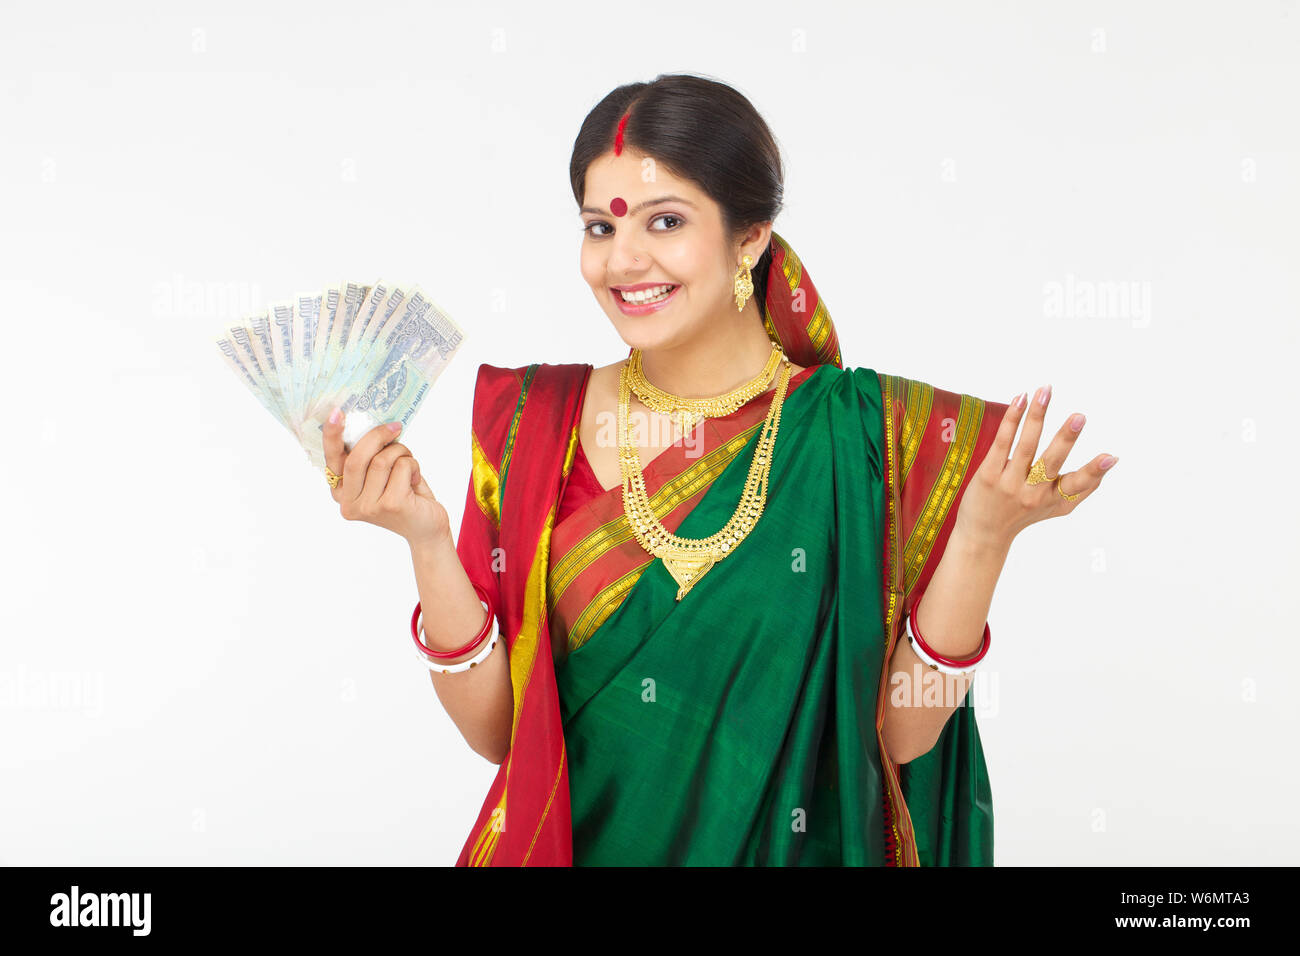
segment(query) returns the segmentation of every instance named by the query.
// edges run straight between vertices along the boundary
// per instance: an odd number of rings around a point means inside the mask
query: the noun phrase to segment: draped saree
[[[591,365],[536,364],[521,368],[479,367],[471,440],[474,464],[457,550],[471,578],[491,593],[507,642],[516,703],[512,742],[457,865],[990,865],[993,845],[991,792],[969,691],[931,751],[902,766],[889,759],[880,736],[889,659],[908,613],[938,564],[965,484],[987,450],[1006,407],[868,369],[816,365],[794,376],[782,412],[764,514],[744,541],[677,602],[670,572],[637,545],[622,515],[621,489],[610,489],[579,506],[557,526],[558,506],[579,453],[578,424]],[[688,537],[705,537],[726,523],[738,500],[771,396],[769,391],[726,418],[705,420],[700,443],[679,441],[645,466],[647,491],[666,528]]]
[[[993,815],[989,780],[969,690],[931,751],[901,766],[890,758],[881,736],[890,659],[908,615],[941,559],[963,491],[993,440],[1008,406],[865,368],[842,368],[835,326],[800,259],[774,231],[761,313],[768,336],[805,370],[792,377],[779,424],[763,514],[746,537],[678,602],[672,574],[637,544],[623,514],[621,488],[602,489],[584,459],[578,430],[591,364],[478,367],[471,430],[472,471],[456,550],[471,580],[490,594],[507,648],[514,702],[511,745],[458,857],[457,865],[992,865]],[[710,419],[642,465],[654,512],[670,532],[703,538],[722,528],[736,507],[771,398],[770,390],[728,416]],[[576,466],[588,490],[568,489]]]

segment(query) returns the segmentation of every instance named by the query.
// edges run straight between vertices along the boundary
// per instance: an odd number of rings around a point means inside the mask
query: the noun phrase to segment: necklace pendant
[[[679,602],[690,590],[692,586],[710,570],[716,562],[715,553],[694,551],[668,546],[657,549],[658,555],[679,586],[676,598]]]

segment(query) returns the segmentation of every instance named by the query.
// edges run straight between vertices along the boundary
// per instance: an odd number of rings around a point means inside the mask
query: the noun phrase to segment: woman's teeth
[[[624,301],[637,304],[646,304],[664,299],[677,287],[673,285],[663,285],[634,292],[619,291]]]

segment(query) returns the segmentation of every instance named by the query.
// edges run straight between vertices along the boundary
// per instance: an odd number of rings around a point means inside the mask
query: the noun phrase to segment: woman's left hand
[[[1062,467],[1083,426],[1085,416],[1077,412],[1063,424],[1043,454],[1046,473],[1051,479],[1059,475],[1059,482],[1050,480],[1028,485],[1025,481],[1035,460],[1050,395],[1050,385],[1038,390],[1026,404],[1010,403],[992,445],[963,492],[953,533],[967,540],[1001,548],[1008,547],[1016,535],[1027,526],[1047,518],[1069,514],[1098,488],[1106,472],[1101,463],[1112,456],[1101,454],[1078,470],[1062,474]],[[1015,452],[1009,456],[1011,444],[1026,408],[1029,414]],[[1067,501],[1063,494],[1078,497]],[[1079,428],[1070,428],[1073,421]],[[1107,467],[1119,459],[1113,458]]]

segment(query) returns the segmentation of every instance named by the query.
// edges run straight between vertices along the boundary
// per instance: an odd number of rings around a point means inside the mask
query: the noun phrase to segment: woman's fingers
[[[396,438],[398,432],[390,429],[387,424],[381,424],[371,429],[358,440],[346,457],[344,464],[343,481],[339,488],[343,492],[339,500],[343,502],[355,502],[362,497],[368,471],[372,458]]]
[[[1017,396],[1007,407],[993,442],[981,465],[981,469],[987,465],[992,473],[990,477],[995,480],[1005,467],[1010,454],[1011,445],[1024,412],[1025,406],[1019,403],[1020,396]]]
[[[1060,474],[1070,451],[1077,440],[1086,418],[1082,413],[1074,413],[1063,423],[1042,455],[1047,476],[1054,477]],[[1077,430],[1072,426],[1077,423]]]
[[[355,503],[364,513],[373,513],[390,482],[390,477],[395,463],[403,458],[411,458],[410,449],[396,441],[386,446],[372,458],[366,472],[364,485]]]
[[[1074,496],[1078,493],[1079,497],[1072,501],[1060,500],[1066,512],[1072,510],[1097,489],[1108,470],[1102,469],[1101,464],[1109,455],[1103,454],[1097,456],[1089,463],[1076,471],[1061,475],[1059,481],[1060,491],[1065,495]]]
[[[344,461],[346,453],[344,450],[342,436],[344,428],[344,416],[339,409],[339,421],[333,424],[327,420],[322,428],[323,446],[326,465],[335,475],[342,475],[344,470]],[[341,487],[332,489],[332,494],[337,502],[341,500],[340,491]]]
[[[1042,431],[1047,405],[1050,400],[1051,385],[1046,385],[1036,391],[1028,401],[1027,414],[1021,433],[1020,439],[1010,461],[1010,466],[1014,475],[1023,477],[1027,474],[1034,459]]]
[[[395,459],[387,476],[386,484],[376,502],[380,510],[393,512],[400,511],[407,496],[413,493],[414,474],[418,470],[412,455],[406,454]],[[379,459],[388,453],[392,446],[376,458]],[[369,482],[373,476],[367,476]]]
[[[322,429],[326,466],[343,477],[337,488],[331,489],[334,500],[339,503],[344,517],[352,520],[374,514],[378,508],[400,505],[404,492],[399,488],[386,498],[390,475],[396,470],[398,484],[404,484],[408,490],[419,485],[420,480],[409,464],[396,469],[394,465],[403,459],[414,462],[409,449],[395,440],[401,429],[382,424],[368,431],[349,451],[345,451],[342,437],[346,424],[345,417],[341,413],[337,422],[326,422]]]

